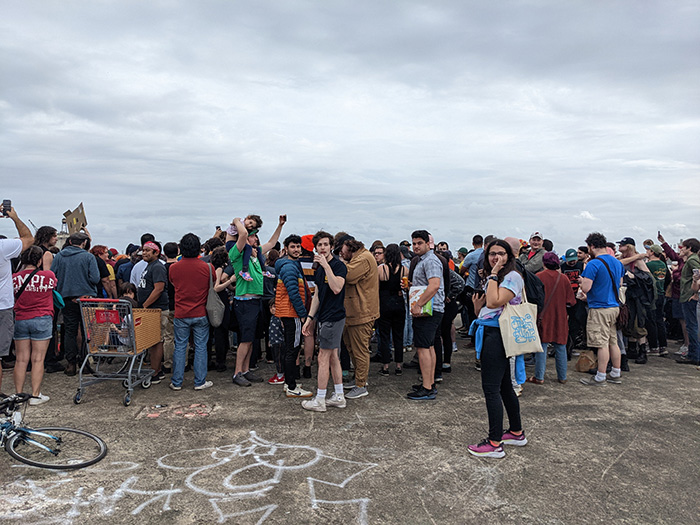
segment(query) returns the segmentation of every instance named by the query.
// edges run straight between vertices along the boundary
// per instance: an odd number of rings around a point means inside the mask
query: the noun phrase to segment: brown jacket
[[[363,248],[354,254],[353,258],[347,264],[347,272],[345,290],[346,325],[352,326],[372,322],[379,317],[379,284],[377,264],[372,254],[367,249]]]

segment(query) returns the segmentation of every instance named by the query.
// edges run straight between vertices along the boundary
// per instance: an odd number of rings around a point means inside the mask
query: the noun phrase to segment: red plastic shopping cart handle
[[[78,301],[103,302],[104,303],[118,303],[121,301],[118,299],[96,298],[92,297],[86,297],[84,298],[78,298]]]

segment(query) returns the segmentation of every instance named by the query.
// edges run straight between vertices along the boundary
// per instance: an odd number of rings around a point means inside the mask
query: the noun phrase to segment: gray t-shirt
[[[168,281],[168,271],[165,266],[156,260],[146,264],[146,268],[141,277],[137,290],[137,297],[139,305],[143,305],[155,288],[155,283],[163,282],[166,285],[158,298],[148,308],[157,308],[163,310],[169,310],[168,291],[167,285]]]
[[[414,270],[412,285],[417,286],[427,286],[430,278],[440,278],[440,286],[433,298],[433,311],[444,312],[444,306],[445,298],[443,276],[443,265],[434,252],[430,251],[420,257],[418,262]]]

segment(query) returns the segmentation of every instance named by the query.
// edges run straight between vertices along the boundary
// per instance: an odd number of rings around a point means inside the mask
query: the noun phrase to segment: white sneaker
[[[679,355],[684,356],[682,355],[687,355],[688,350],[688,346],[686,345],[682,345],[679,350],[675,352],[675,355]]]
[[[326,402],[325,398],[320,398],[317,396],[312,399],[304,400],[301,404],[304,409],[312,411],[321,412],[326,412]]]
[[[285,394],[288,390],[288,386],[286,382],[285,382],[283,386],[283,387]],[[296,384],[297,388],[302,386],[302,383],[298,381],[296,381]]]
[[[209,388],[213,386],[213,382],[211,381],[205,381],[205,383],[201,385],[197,386],[194,386],[194,390],[203,390]]]
[[[51,397],[42,394],[40,393],[37,398],[31,398],[28,403],[32,406],[34,406],[39,405],[49,401]]]
[[[334,392],[330,398],[325,399],[325,405],[327,406],[339,408],[346,408],[346,402],[344,394],[338,394]]]
[[[297,384],[296,388],[292,390],[288,388],[286,390],[286,397],[291,398],[309,398],[313,396],[312,392],[304,390]]]

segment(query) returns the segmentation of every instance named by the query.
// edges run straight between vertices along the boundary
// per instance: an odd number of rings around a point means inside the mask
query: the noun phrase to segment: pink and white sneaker
[[[519,435],[515,435],[508,430],[503,434],[501,442],[502,445],[507,445],[522,446],[526,445],[528,441],[526,439],[524,431]]]
[[[476,445],[470,445],[467,447],[469,452],[473,455],[479,457],[484,457],[503,458],[505,455],[502,444],[500,444],[496,447],[492,445],[488,438]]]

